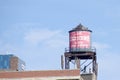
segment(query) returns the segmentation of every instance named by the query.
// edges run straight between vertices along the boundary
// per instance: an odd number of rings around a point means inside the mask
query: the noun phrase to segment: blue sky
[[[60,55],[64,53],[65,46],[66,47],[68,47],[68,31],[75,27],[80,23],[87,27],[93,31],[92,36],[92,45],[96,47],[97,49],[97,55],[99,67],[98,80],[115,80],[119,79],[120,74],[119,73],[119,69],[120,63],[119,65],[120,57],[119,59],[120,53],[119,45],[120,37],[119,38],[120,30],[120,1],[118,0],[0,0],[0,53],[3,54],[9,53],[14,54],[22,59],[26,62],[26,69],[29,70],[35,70],[56,69],[60,69]]]

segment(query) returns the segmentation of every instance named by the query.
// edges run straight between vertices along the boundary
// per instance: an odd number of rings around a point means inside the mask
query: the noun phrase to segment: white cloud
[[[68,39],[64,39],[64,35],[63,37],[61,36],[62,37],[58,36],[60,37],[56,37],[45,42],[47,43],[44,44],[49,45],[49,47],[56,48],[54,47],[59,47],[57,48],[62,47],[64,48],[64,47],[69,45],[67,45],[67,41],[66,40]]]
[[[24,36],[25,41],[29,42],[31,44],[36,45],[40,43],[44,43],[43,42],[55,37],[56,36],[61,32],[59,31],[54,31],[46,29],[40,29],[36,30],[37,29],[33,30],[32,30],[26,33],[25,38]]]
[[[101,50],[105,49],[110,48],[110,45],[109,45],[105,43],[103,43],[93,42],[93,45],[96,49]]]
[[[10,54],[15,53],[15,52],[17,48],[15,46],[8,43],[6,43],[8,44],[2,43],[0,47],[1,47],[0,50],[0,54]]]

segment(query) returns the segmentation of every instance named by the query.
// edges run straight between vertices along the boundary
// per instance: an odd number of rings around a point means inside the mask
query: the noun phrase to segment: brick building
[[[0,80],[83,80],[80,76],[80,70],[47,70],[45,71],[6,71],[8,72],[2,71],[0,73]]]
[[[25,68],[25,62],[21,60],[21,59],[16,56],[15,56],[12,54],[2,54],[4,55],[0,54],[0,71],[23,71]]]

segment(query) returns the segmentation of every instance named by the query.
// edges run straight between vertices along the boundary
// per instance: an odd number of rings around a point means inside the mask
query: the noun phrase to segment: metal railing
[[[89,52],[87,51],[92,52],[96,52],[96,48],[94,47],[90,47],[92,48],[70,48],[72,49],[68,48],[65,48],[65,52],[84,52],[82,51]]]

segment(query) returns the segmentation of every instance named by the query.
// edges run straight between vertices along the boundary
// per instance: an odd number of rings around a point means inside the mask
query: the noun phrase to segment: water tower
[[[96,54],[96,49],[92,47],[91,40],[91,35],[92,31],[90,30],[86,27],[85,27],[81,24],[78,25],[78,26],[69,31],[69,49],[66,49],[64,54],[65,60],[65,69],[69,69],[71,68],[70,66],[70,62],[73,63],[74,63],[75,67],[75,68],[80,69],[81,72],[86,72],[86,68],[90,65],[92,65],[91,68],[92,69],[88,69],[92,72],[90,73],[95,73],[97,76],[97,69]],[[85,67],[80,67],[88,61],[86,60],[91,60],[91,62],[88,62],[87,65],[83,66]],[[63,56],[61,60],[62,60],[63,63]],[[63,66],[62,67],[63,69]]]

